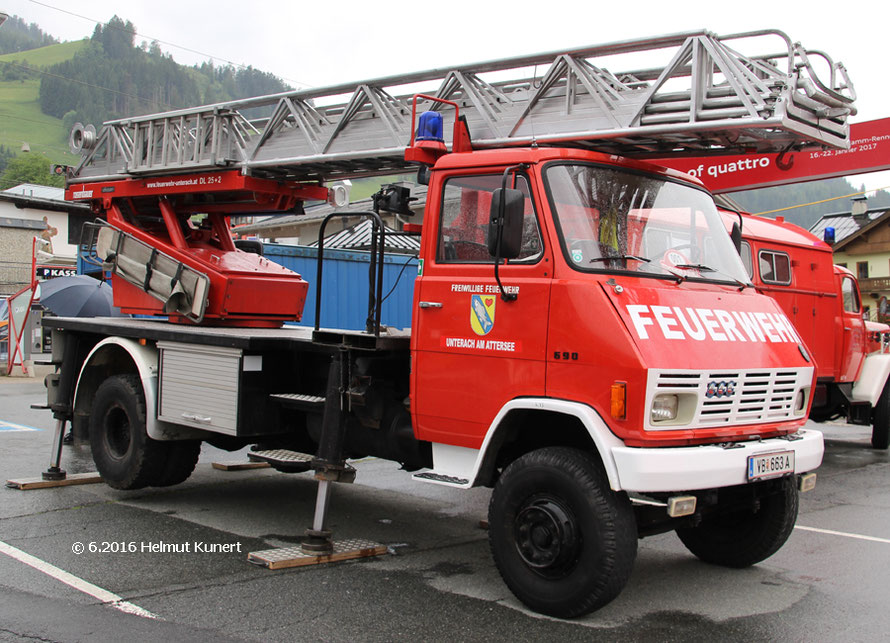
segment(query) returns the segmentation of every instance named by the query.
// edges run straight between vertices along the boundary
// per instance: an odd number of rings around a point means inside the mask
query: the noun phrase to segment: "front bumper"
[[[795,451],[795,474],[813,470],[821,464],[824,449],[822,432],[802,429],[793,436],[800,439],[776,438],[759,441],[735,443],[728,448],[718,445],[707,445],[687,447],[637,448],[622,446],[612,446],[611,452],[616,466],[621,489],[640,493],[673,492],[724,487],[746,484],[747,461],[749,456],[781,451]]]

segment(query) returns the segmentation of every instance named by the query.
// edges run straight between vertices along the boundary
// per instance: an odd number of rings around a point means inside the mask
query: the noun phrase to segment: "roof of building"
[[[74,212],[89,214],[91,209],[87,203],[76,203],[65,200],[64,195],[65,190],[61,188],[28,183],[24,183],[0,192],[0,200],[11,202],[18,208],[30,208],[46,210]]]
[[[326,249],[370,250],[373,225],[371,220],[366,219],[352,226],[325,238],[324,245]],[[418,237],[401,234],[391,234],[397,232],[385,225],[385,251],[392,253],[414,254],[420,250],[420,241]],[[318,241],[308,244],[313,247],[318,245]]]
[[[335,211],[342,212],[370,212],[373,208],[373,201],[371,197],[353,202],[342,208],[336,208],[328,204],[321,204],[305,208],[305,214],[287,215],[276,214],[255,223],[240,225],[236,227],[236,233],[241,234],[257,234],[261,236],[278,237],[299,236],[300,230],[305,225],[318,222]],[[425,202],[427,187],[423,185],[415,185],[411,191],[413,196],[418,198],[411,205],[412,209],[422,211]]]
[[[866,223],[863,219],[864,226],[855,219],[851,212],[834,213],[825,215],[817,221],[814,225],[810,227],[810,232],[821,239],[823,239],[826,228],[834,228],[835,234],[835,246],[852,235],[856,235],[861,230],[868,226],[887,212],[887,209],[879,209],[869,210],[865,213],[868,218]]]
[[[64,201],[64,188],[55,187],[29,183],[24,183],[3,191],[4,194],[30,196],[36,198],[52,200]]]
[[[863,225],[857,230],[850,234],[848,234],[841,239],[836,239],[832,249],[836,252],[841,250],[850,243],[878,227],[886,224],[890,219],[890,209],[884,209],[876,212],[878,216],[874,217],[871,216],[871,210],[869,213],[869,221]]]

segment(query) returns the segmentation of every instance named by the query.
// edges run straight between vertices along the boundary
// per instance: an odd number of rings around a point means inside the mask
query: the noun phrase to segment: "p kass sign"
[[[36,269],[36,274],[39,279],[49,279],[57,277],[70,276],[76,276],[76,268],[62,267],[38,266]]]

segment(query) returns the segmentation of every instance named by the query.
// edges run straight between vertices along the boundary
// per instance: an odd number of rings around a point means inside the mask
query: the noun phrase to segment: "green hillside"
[[[71,59],[75,53],[87,47],[88,40],[84,39],[79,41],[67,42],[19,52],[0,55],[0,63],[7,62],[16,62],[21,63],[25,61],[29,67],[47,67]]]
[[[0,143],[15,152],[20,152],[24,143],[28,144],[32,153],[44,154],[54,162],[73,164],[79,159],[68,153],[67,134],[61,120],[41,113],[39,100],[40,74],[34,73],[28,74],[13,64],[12,70],[18,69],[30,77],[20,80],[10,80],[0,81]],[[21,52],[0,55],[0,68],[6,63],[26,64],[30,68],[43,68],[72,58],[76,52],[85,48],[87,40],[57,44]]]
[[[67,134],[60,119],[45,115],[41,112],[38,98],[40,79],[30,79],[22,81],[8,81],[0,82],[0,144],[18,152],[26,142],[32,153],[44,154],[55,162],[71,164],[76,162],[77,158],[68,153]]]

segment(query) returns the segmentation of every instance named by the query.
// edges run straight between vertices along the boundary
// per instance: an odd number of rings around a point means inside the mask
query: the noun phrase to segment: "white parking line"
[[[0,552],[5,554],[48,575],[53,578],[97,599],[101,602],[121,611],[147,618],[158,619],[158,616],[136,605],[124,600],[120,596],[77,577],[53,565],[35,557],[4,542],[0,541]]]
[[[17,424],[5,421],[0,420],[0,431],[39,431],[39,429],[32,427]]]
[[[863,535],[818,528],[796,525],[795,529],[831,535],[841,536],[856,539],[890,544],[890,539],[881,538]]]

